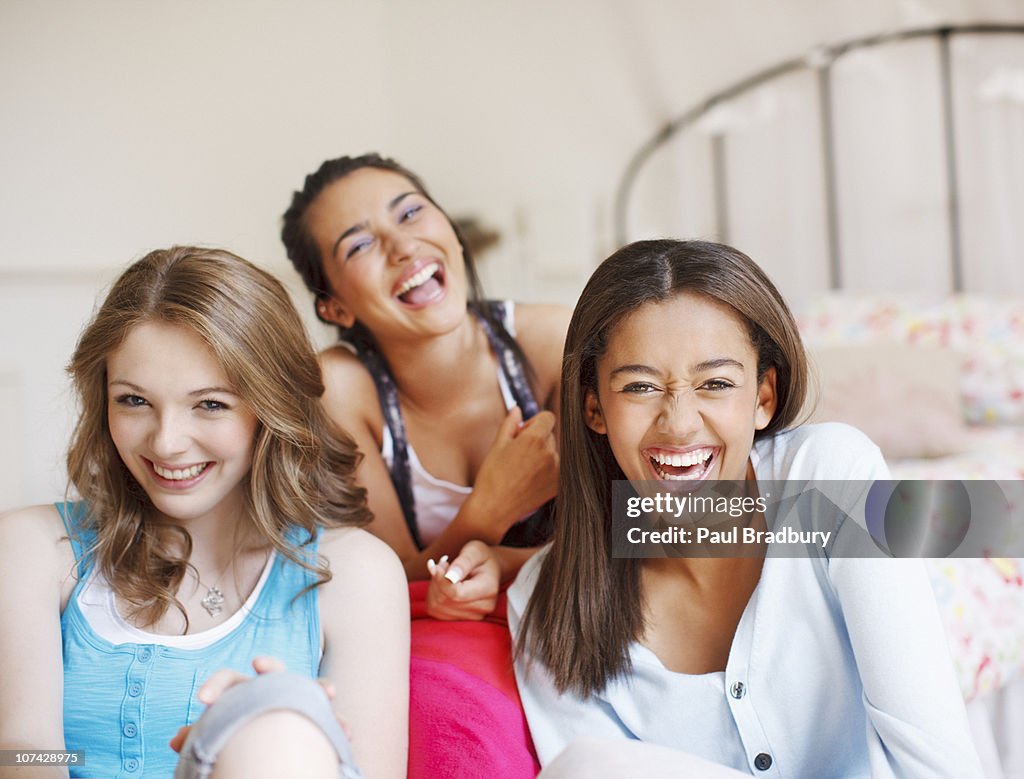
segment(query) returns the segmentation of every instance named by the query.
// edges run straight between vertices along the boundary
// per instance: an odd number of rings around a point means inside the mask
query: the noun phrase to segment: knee
[[[318,725],[302,714],[288,710],[273,710],[260,715],[238,729],[228,740],[218,757],[211,779],[229,779],[233,777],[283,777],[287,776],[320,777],[338,777],[338,757],[334,747]]]
[[[315,681],[284,672],[258,676],[229,688],[203,715],[192,729],[183,747],[176,775],[177,779],[212,776],[218,779],[300,776],[305,777],[338,777],[340,763],[348,774],[359,775],[352,765],[351,749],[323,691]]]

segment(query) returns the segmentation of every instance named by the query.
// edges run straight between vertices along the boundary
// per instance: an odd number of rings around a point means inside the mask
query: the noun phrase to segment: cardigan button
[[[773,762],[771,755],[767,753],[759,753],[754,760],[754,764],[757,769],[761,771],[767,771],[771,766]]]

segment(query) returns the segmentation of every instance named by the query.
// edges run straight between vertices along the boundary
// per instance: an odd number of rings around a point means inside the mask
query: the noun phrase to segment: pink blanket
[[[412,617],[409,779],[463,778],[500,779],[533,779],[539,770],[512,670],[510,636],[507,626],[505,594],[501,595],[495,612],[483,621],[441,622],[426,616],[425,604],[428,582],[412,582],[409,587]]]

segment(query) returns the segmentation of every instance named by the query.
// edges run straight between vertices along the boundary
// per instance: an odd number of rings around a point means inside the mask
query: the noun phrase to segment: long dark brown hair
[[[589,429],[583,404],[588,391],[597,392],[597,364],[620,320],[645,304],[663,301],[683,291],[701,294],[732,307],[746,323],[758,358],[758,381],[773,367],[776,372],[777,411],[764,430],[755,431],[755,438],[770,436],[792,425],[800,413],[807,388],[807,361],[795,321],[778,291],[758,265],[740,251],[721,244],[699,241],[653,240],[628,244],[604,261],[592,275],[577,304],[568,329],[563,360],[561,392],[561,461],[554,537],[522,621],[516,651],[546,665],[558,689],[587,697],[602,690],[608,682],[630,670],[629,645],[645,632],[640,560],[611,558],[611,482],[626,478],[614,457],[606,437]]]
[[[324,562],[312,559],[285,536],[293,528],[311,540],[319,528],[366,524],[371,519],[363,488],[356,486],[353,475],[359,456],[351,439],[333,426],[319,403],[324,390],[318,362],[303,325],[283,286],[271,275],[227,251],[181,246],[149,253],[120,276],[80,338],[68,369],[82,407],[67,458],[68,475],[89,512],[80,528],[96,530],[96,541],[90,553],[119,598],[144,625],[154,624],[172,605],[187,616],[175,594],[189,566],[191,539],[183,528],[158,521],[146,494],[119,457],[107,425],[107,359],[137,324],[154,321],[182,326],[200,337],[213,352],[236,392],[258,419],[251,471],[245,480],[247,515],[262,541],[316,574],[318,585],[331,579]]]

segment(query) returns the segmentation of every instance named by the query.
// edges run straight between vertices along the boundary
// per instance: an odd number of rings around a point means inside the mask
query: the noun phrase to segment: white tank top
[[[78,595],[78,608],[96,634],[113,644],[131,643],[154,644],[184,649],[201,649],[213,644],[237,628],[254,606],[273,566],[277,553],[273,549],[255,587],[242,606],[227,620],[207,630],[192,634],[180,635],[166,635],[150,633],[128,623],[117,610],[114,593],[108,582],[99,571],[99,566],[94,566]]]
[[[428,545],[439,536],[456,515],[473,488],[437,478],[425,470],[410,443],[408,450],[412,487],[416,511],[416,518],[420,539],[424,546]],[[510,410],[516,403],[500,365],[496,370],[498,383],[506,410]],[[381,455],[390,470],[393,459],[393,442],[390,430],[385,423],[382,434]],[[508,333],[514,338],[516,334],[514,316],[514,301],[504,301],[503,322]]]

